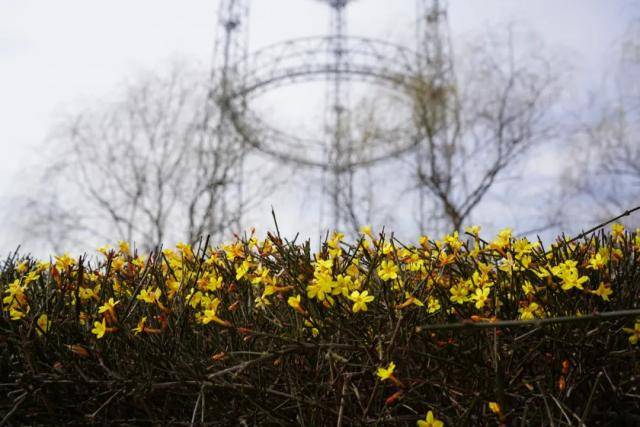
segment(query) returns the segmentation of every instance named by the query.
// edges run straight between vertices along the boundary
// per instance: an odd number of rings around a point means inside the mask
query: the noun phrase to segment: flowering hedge
[[[422,236],[416,245],[405,245],[390,236],[363,229],[359,240],[349,244],[339,232],[328,238],[314,254],[309,243],[288,242],[276,234],[259,241],[253,234],[220,247],[182,245],[140,256],[125,243],[100,249],[97,256],[75,258],[65,254],[46,262],[13,254],[0,267],[1,316],[0,325],[0,424],[104,422],[133,423],[354,425],[359,424],[478,425],[640,424],[640,353],[640,235],[615,224],[610,233],[599,232],[576,240],[559,239],[549,247],[514,236],[507,228],[489,242],[480,237],[478,226],[435,240]]]

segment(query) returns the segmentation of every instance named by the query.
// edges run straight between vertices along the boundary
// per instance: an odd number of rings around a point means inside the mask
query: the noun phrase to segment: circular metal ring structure
[[[357,153],[330,164],[322,155],[326,140],[303,138],[272,127],[251,110],[250,105],[252,99],[275,88],[304,82],[327,81],[337,75],[344,81],[362,81],[392,90],[410,98],[420,74],[417,66],[420,62],[418,53],[406,47],[371,38],[336,36],[323,36],[295,39],[268,46],[242,58],[233,68],[244,70],[242,78],[229,82],[224,92],[216,94],[217,101],[228,115],[235,130],[245,142],[259,150],[281,160],[325,169],[331,168],[339,172],[355,166],[365,166],[402,153],[414,147],[418,138],[411,134],[409,123],[379,132],[375,140],[367,141],[366,146],[352,147]],[[337,52],[335,46],[341,46]],[[336,62],[336,56],[342,59]]]

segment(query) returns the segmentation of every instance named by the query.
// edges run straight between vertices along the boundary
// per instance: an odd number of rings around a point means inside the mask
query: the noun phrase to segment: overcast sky
[[[54,0],[0,0],[0,152],[3,160],[0,169],[0,208],[5,215],[21,192],[20,183],[29,179],[37,162],[38,147],[45,139],[57,114],[99,101],[141,70],[160,69],[177,57],[209,67],[212,52],[218,2],[214,0]],[[587,91],[597,91],[606,72],[611,68],[613,44],[623,33],[630,19],[640,16],[639,1],[617,0],[450,0],[449,5],[449,24],[454,38],[508,22],[530,29],[544,41],[545,45],[562,52],[575,68],[572,80],[577,101]],[[327,8],[313,0],[253,0],[250,23],[250,49],[288,38],[321,34],[326,31],[328,20]],[[412,35],[406,31],[413,21],[414,0],[358,0],[348,10],[350,33],[377,37],[407,43]],[[19,243],[11,228],[11,223],[0,224],[0,244],[7,250]]]

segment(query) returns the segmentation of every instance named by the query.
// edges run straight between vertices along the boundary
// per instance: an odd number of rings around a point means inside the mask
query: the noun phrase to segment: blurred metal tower
[[[232,225],[236,232],[240,232],[242,228],[242,219],[244,200],[244,166],[246,154],[245,142],[234,129],[233,123],[229,115],[229,105],[232,87],[244,81],[246,61],[241,60],[248,55],[249,15],[249,0],[220,0],[210,79],[206,118],[207,125],[213,128],[213,137],[218,154],[221,147],[232,147],[239,150],[231,156],[238,155],[230,174],[235,182],[227,182],[225,178],[222,185],[233,185],[236,193],[231,197],[225,197],[220,200],[223,212],[229,212],[230,216],[234,218]],[[240,98],[238,113],[242,114],[247,104]],[[215,227],[214,215],[210,213],[209,222],[209,231]]]
[[[445,145],[448,137],[445,133],[452,128],[450,123],[459,119],[455,115],[458,110],[450,105],[457,102],[455,75],[453,65],[452,49],[449,29],[446,0],[416,0],[417,23],[416,28],[416,50],[418,54],[416,60],[419,69],[420,81],[429,85],[428,92],[432,101],[430,108],[439,119],[440,125],[436,135],[444,139]],[[422,185],[418,190],[419,214],[418,220],[421,233],[424,233],[428,219],[424,216],[427,211],[426,204],[429,197],[428,190]],[[416,147],[417,173],[421,174],[422,165],[426,164],[429,160],[424,144],[420,143]]]
[[[446,18],[446,13],[438,0],[416,0],[416,44],[413,48],[375,39],[347,35],[346,9],[353,0],[319,0],[330,8],[329,35],[290,39],[247,54],[249,0],[220,0],[211,99],[220,112],[218,134],[225,138],[239,138],[244,144],[282,161],[310,167],[317,167],[330,176],[330,181],[324,190],[330,196],[332,227],[341,227],[343,219],[340,212],[341,194],[345,189],[345,177],[357,170],[419,148],[419,139],[412,133],[411,126],[393,129],[363,147],[354,147],[349,128],[349,83],[355,81],[381,86],[406,96],[408,104],[414,95],[416,78],[428,78],[437,85],[447,86],[445,69],[451,65]],[[311,139],[287,133],[266,122],[251,110],[251,102],[254,97],[282,86],[308,81],[323,81],[327,83],[325,122],[326,135]],[[242,196],[242,185],[238,193]]]
[[[429,76],[434,85],[445,87],[453,83],[448,80],[453,69],[452,52],[448,21],[446,0],[417,0],[416,7],[417,14],[416,37],[416,50],[419,54],[416,59],[423,74]]]
[[[211,72],[211,83],[220,91],[218,96],[227,97],[229,93],[231,83],[236,81],[244,76],[245,71],[242,67],[242,58],[247,56],[248,52],[249,16],[249,0],[220,0],[218,12],[218,24],[216,28],[213,57],[213,66]]]
[[[340,167],[343,162],[349,163],[353,154],[349,142],[351,137],[349,127],[349,90],[348,83],[343,76],[342,70],[348,68],[347,58],[345,54],[348,42],[347,33],[346,6],[352,0],[324,0],[330,5],[330,53],[333,59],[334,70],[331,76],[331,80],[327,86],[327,110],[325,114],[325,121],[326,133],[329,137],[325,158],[329,167],[330,183],[323,191],[329,192],[331,202],[332,224],[337,228],[342,225],[341,204],[341,196],[346,189],[347,182],[344,175],[349,173],[351,168]]]

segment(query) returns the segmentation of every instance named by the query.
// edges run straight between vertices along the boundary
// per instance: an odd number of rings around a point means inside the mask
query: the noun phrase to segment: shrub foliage
[[[640,235],[615,224],[610,233],[600,232],[571,241],[563,236],[550,246],[516,237],[506,228],[492,241],[485,241],[472,226],[464,237],[454,233],[436,241],[423,236],[415,245],[405,245],[388,235],[363,229],[360,239],[350,244],[338,233],[327,237],[315,254],[309,242],[287,241],[275,233],[260,241],[252,234],[215,248],[205,242],[139,255],[125,243],[99,249],[98,256],[74,258],[66,254],[45,262],[13,254],[1,265],[0,370],[0,425],[88,423],[227,425],[242,424],[358,425],[362,424],[479,425],[640,424],[640,360],[637,344],[640,334]]]

